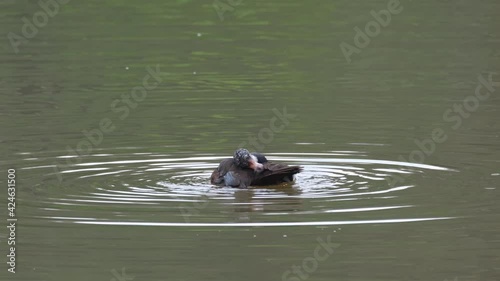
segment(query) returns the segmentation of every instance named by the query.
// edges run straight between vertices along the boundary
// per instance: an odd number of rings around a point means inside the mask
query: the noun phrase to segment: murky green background
[[[354,46],[355,27],[364,28],[373,18],[369,11],[387,9],[388,1],[221,1],[228,9],[221,20],[210,1],[68,1],[33,37],[21,42],[16,53],[8,40],[10,32],[22,36],[23,16],[32,22],[34,14],[42,10],[36,1],[4,1],[0,1],[0,149],[2,172],[1,213],[7,226],[7,169],[16,168],[17,181],[16,274],[7,273],[7,229],[0,226],[1,280],[392,280],[500,280],[500,122],[500,44],[499,1],[401,1],[402,13],[392,15],[390,23],[348,62],[339,47],[343,41]],[[210,187],[208,177],[221,159],[228,156],[243,142],[260,136],[268,139],[248,148],[266,153],[270,159],[305,167],[293,185],[245,190]],[[161,69],[161,82],[140,102],[119,101],[143,82],[148,67]],[[112,121],[115,131],[104,133],[99,145],[84,146],[84,131],[95,130],[103,119]],[[497,82],[489,97],[473,104],[479,75]],[[433,131],[440,128],[447,136],[425,156],[415,142],[429,142]],[[281,131],[268,135],[271,120],[284,110],[293,116]],[[337,245],[321,262],[314,257],[319,238]],[[452,110],[466,100],[471,101],[462,116]]]

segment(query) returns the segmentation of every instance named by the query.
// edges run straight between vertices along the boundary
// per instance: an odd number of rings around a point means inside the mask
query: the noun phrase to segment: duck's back
[[[279,184],[287,182],[292,182],[295,174],[301,172],[302,168],[299,166],[290,166],[283,164],[278,163],[266,162],[264,165],[264,171],[256,175],[252,181],[250,185],[272,185]]]

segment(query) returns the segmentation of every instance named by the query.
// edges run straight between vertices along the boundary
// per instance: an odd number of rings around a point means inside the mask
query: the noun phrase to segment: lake
[[[378,0],[369,2],[336,1],[190,0],[112,1],[2,1],[0,62],[1,124],[0,131],[4,224],[0,236],[4,265],[0,280],[284,280],[288,281],[311,280],[387,281],[391,280],[462,281],[500,280],[500,65],[499,2]],[[213,170],[239,147],[264,153],[270,160],[304,167],[291,184],[243,189],[210,186],[209,177]]]

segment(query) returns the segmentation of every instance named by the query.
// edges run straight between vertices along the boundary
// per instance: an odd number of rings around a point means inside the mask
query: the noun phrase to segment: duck
[[[258,186],[275,185],[294,181],[294,175],[302,171],[302,167],[298,166],[291,166],[280,163],[275,163],[268,161],[264,155],[256,152],[250,153],[247,149],[239,148],[234,153],[233,158],[229,158],[222,160],[217,168],[213,172],[210,178],[211,184],[219,186],[226,186],[240,188],[247,188],[250,186]]]

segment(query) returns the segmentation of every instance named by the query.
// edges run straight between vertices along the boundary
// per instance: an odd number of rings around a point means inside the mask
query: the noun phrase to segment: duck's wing
[[[286,182],[290,182],[293,181],[293,176],[298,173],[302,171],[302,167],[298,166],[289,166],[284,164],[268,162],[264,166],[264,171],[258,174],[254,179],[251,184],[254,185],[271,185],[278,184]]]
[[[223,186],[229,186],[234,187],[245,188],[249,186],[255,174],[253,170],[249,169],[242,169],[235,165],[232,158],[228,158],[223,160],[219,165],[213,172],[210,179],[212,184]]]
[[[222,160],[217,169],[214,170],[212,174],[210,179],[212,184],[223,184],[224,178],[224,177],[229,171],[232,168],[233,162],[231,158],[226,159]]]

